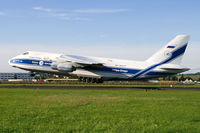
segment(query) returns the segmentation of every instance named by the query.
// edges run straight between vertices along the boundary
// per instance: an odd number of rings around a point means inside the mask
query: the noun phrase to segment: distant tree
[[[17,74],[15,72],[14,77],[14,79],[17,79]]]
[[[195,73],[195,75],[200,75],[200,72],[196,72],[198,73]]]

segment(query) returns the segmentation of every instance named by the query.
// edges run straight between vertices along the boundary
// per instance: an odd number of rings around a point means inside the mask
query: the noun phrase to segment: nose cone
[[[9,59],[8,62],[9,65],[12,66],[13,66],[13,59]]]
[[[11,64],[10,65],[11,59],[10,60],[9,58],[8,63],[10,66]]]
[[[16,57],[14,57],[10,59],[9,58],[8,63],[9,65],[15,67],[15,62],[16,58],[15,60]]]

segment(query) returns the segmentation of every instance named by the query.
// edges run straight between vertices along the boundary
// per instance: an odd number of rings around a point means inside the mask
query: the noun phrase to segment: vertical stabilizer
[[[147,62],[154,63],[167,63],[179,65],[180,64],[184,53],[188,43],[190,37],[188,36],[190,35],[179,35],[177,36],[165,46],[162,48],[147,60]]]

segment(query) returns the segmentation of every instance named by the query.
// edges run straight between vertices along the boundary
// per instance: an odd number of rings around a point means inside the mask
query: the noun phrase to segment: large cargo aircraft
[[[171,41],[152,56],[145,61],[138,61],[117,59],[109,58],[91,57],[87,56],[67,55],[51,53],[43,52],[29,51],[15,57],[9,60],[9,64],[14,67],[33,72],[43,72],[69,76],[69,75],[79,77],[80,81],[87,82],[100,83],[106,80],[123,79],[127,80],[142,79],[146,79],[165,76],[169,75],[173,75],[179,73],[189,70],[189,68],[182,67],[180,64],[184,53],[186,49],[189,39],[189,35],[178,35]]]

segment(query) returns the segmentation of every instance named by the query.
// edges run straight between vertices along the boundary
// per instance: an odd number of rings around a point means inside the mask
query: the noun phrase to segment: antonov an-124
[[[184,72],[190,69],[186,68],[180,65],[183,56],[187,46],[189,39],[189,35],[178,35],[171,41],[163,47],[152,56],[144,61],[125,60],[119,59],[108,58],[92,57],[86,56],[68,55],[52,53],[45,52],[29,51],[15,57],[9,60],[9,64],[13,67],[19,68],[25,70],[32,72],[42,72],[55,74],[60,75],[73,76],[78,77],[80,81],[85,82],[100,83],[106,80],[130,80],[147,79],[166,76],[168,75],[172,75],[183,72]]]

